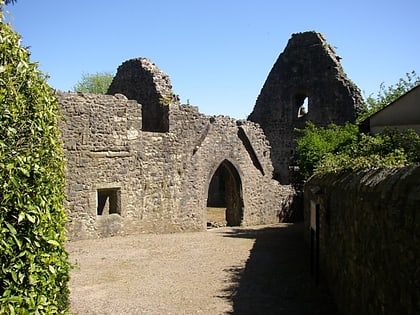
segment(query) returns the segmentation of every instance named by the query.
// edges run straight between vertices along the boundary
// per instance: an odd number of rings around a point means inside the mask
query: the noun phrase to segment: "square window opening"
[[[97,189],[97,215],[117,214],[121,215],[121,188],[106,188],[104,189]]]

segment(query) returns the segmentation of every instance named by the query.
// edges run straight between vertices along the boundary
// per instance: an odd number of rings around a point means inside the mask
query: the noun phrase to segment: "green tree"
[[[420,78],[415,71],[409,72],[411,73],[406,73],[405,77],[399,79],[399,80],[396,84],[386,87],[384,83],[380,84],[379,91],[375,97],[371,95],[367,98],[366,103],[365,109],[361,112],[359,116],[358,121],[362,121],[391,103],[410,90],[420,84]]]
[[[20,45],[20,37],[3,18],[4,1],[0,0],[0,176],[1,180],[0,203],[0,314],[55,314],[68,312],[68,283],[70,266],[64,246],[66,217],[64,207],[64,162],[58,125],[59,115],[59,106],[52,89],[46,84],[46,78],[37,68],[37,64],[30,61],[29,52]]]
[[[113,74],[106,72],[98,72],[94,74],[83,74],[81,80],[72,88],[76,92],[90,93],[99,94],[106,94],[111,83],[113,79]]]

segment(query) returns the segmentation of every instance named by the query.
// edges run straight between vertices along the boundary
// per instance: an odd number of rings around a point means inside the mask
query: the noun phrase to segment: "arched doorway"
[[[227,160],[224,160],[214,173],[210,181],[207,202],[207,227],[234,226],[240,226],[243,218],[243,206],[242,187],[240,175],[232,163]]]

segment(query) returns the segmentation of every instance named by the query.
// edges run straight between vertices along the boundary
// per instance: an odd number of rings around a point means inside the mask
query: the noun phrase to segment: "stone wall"
[[[178,103],[178,97],[173,94],[172,87],[169,76],[160,70],[153,62],[146,58],[136,58],[124,62],[120,65],[114,78],[108,90],[108,94],[113,95],[117,93],[121,93],[130,99],[136,100],[142,104],[142,114],[144,121],[142,128],[145,131],[165,132],[169,130],[168,105]]]
[[[326,41],[322,34],[313,32],[293,34],[286,47],[272,68],[257,100],[254,108],[248,119],[261,125],[271,145],[271,155],[273,159],[274,171],[274,177],[282,183],[294,182],[290,170],[294,166],[295,146],[295,139],[299,136],[294,129],[303,128],[308,120],[317,125],[326,125],[333,122],[339,124],[343,124],[347,121],[354,122],[357,109],[362,103],[362,98],[359,90],[347,77],[342,68],[340,58]],[[306,109],[303,102],[307,102]]]
[[[120,94],[114,96],[70,93],[58,93],[57,96],[65,118],[61,126],[64,148],[67,161],[67,196],[66,207],[69,213],[68,231],[71,239],[93,238],[121,234],[156,232],[161,233],[168,232],[202,230],[206,228],[206,210],[209,184],[214,173],[221,164],[230,166],[230,170],[237,174],[234,192],[230,205],[236,211],[240,211],[240,225],[247,225],[279,222],[291,191],[290,187],[280,185],[272,179],[272,167],[268,142],[259,126],[251,122],[239,121],[224,116],[212,117],[201,114],[196,107],[168,103],[169,132],[148,132],[143,130],[142,106]]]
[[[353,120],[361,99],[359,91],[346,77],[334,51],[321,34],[312,31],[293,35],[271,71],[248,121],[237,120],[222,116],[207,116],[200,113],[198,108],[179,104],[179,99],[173,92],[169,77],[147,58],[135,58],[121,64],[106,95],[57,93],[65,119],[61,126],[67,163],[67,207],[70,219],[69,234],[71,238],[87,238],[141,232],[167,232],[204,229],[206,225],[206,210],[210,183],[214,175],[225,174],[224,192],[227,223],[234,225],[257,224],[299,219],[301,215],[300,197],[289,184],[295,150],[296,128],[303,128],[308,119],[317,124],[342,123]],[[308,98],[309,113],[305,113],[302,104]]]
[[[408,167],[339,175],[332,174],[312,177],[305,185],[305,223],[307,227],[306,239],[310,239],[312,233],[312,254],[319,245],[318,257],[319,267],[321,281],[327,281],[343,314],[420,314],[420,178],[420,165]]]

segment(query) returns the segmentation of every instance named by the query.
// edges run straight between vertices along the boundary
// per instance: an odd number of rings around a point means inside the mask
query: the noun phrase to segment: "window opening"
[[[121,215],[121,192],[120,188],[107,188],[103,189],[97,189],[97,215],[117,214]]]
[[[306,95],[301,102],[301,104],[298,110],[298,118],[300,118],[308,114],[309,110],[309,99]]]

